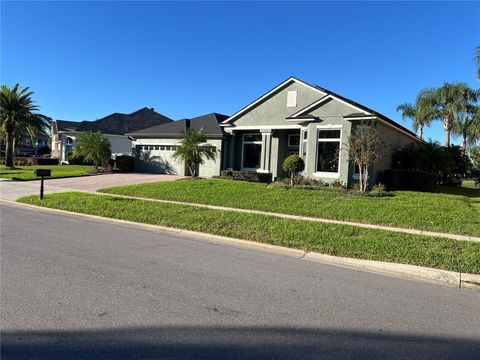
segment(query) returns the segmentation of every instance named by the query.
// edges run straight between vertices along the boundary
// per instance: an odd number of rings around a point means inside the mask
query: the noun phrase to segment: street
[[[392,359],[478,359],[480,352],[480,293],[443,287],[303,261],[290,257],[187,239],[177,235],[139,229],[1,204],[1,359],[173,359],[177,358],[202,359],[313,359],[317,358]]]

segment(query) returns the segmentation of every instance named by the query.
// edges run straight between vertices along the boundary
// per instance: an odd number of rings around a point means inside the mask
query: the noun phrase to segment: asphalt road
[[[442,287],[302,261],[294,258],[187,239],[174,235],[18,208],[1,204],[1,359],[236,359],[314,359],[318,358],[387,359],[478,359],[480,352],[480,293]]]

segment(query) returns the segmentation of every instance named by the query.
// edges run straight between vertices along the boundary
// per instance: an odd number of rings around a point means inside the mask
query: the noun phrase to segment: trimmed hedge
[[[133,156],[123,155],[117,155],[115,159],[115,169],[118,171],[131,171],[134,169],[135,165],[135,159]]]
[[[260,173],[247,171],[227,170],[221,170],[221,178],[233,180],[239,180],[253,182],[267,183],[271,182],[272,178],[272,173]]]
[[[387,169],[383,175],[383,181],[387,191],[400,190],[406,190],[428,192],[434,192],[437,187],[437,175],[434,173],[424,171],[405,169]]]
[[[43,157],[30,157],[28,158],[27,159],[27,165],[58,165],[59,161],[59,159],[57,158],[53,158],[47,157],[49,158]]]

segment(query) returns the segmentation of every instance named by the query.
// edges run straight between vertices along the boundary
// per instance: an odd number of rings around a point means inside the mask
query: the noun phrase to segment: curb
[[[273,245],[193,231],[135,222],[61,210],[26,204],[0,199],[0,204],[4,203],[22,208],[26,208],[37,211],[54,213],[94,220],[103,223],[114,223],[123,225],[128,227],[171,234],[173,236],[179,236],[193,240],[205,241],[211,243],[261,251],[284,256],[296,258],[300,260],[318,263],[394,277],[457,288],[465,288],[480,292],[480,274],[464,273],[404,264],[340,257]]]

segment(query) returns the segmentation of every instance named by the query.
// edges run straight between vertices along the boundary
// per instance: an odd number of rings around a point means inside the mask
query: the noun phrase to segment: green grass
[[[211,179],[207,180],[162,182],[103,189],[99,191],[108,193],[158,199],[164,199],[266,211],[354,221],[452,233],[480,236],[480,190],[461,188],[441,188],[442,193],[427,193],[399,191],[392,197],[374,198],[330,188],[318,190],[286,189],[268,187],[263,184]]]
[[[144,223],[178,228],[249,240],[328,254],[338,256],[403,263],[463,272],[480,273],[480,244],[470,242],[389,232],[380,230],[366,229],[344,225],[337,225],[279,218],[265,215],[259,215],[198,208],[183,205],[169,204],[140,200],[110,197],[81,193],[61,193],[57,194],[48,194],[42,202],[35,196],[30,196],[19,199],[19,202],[52,208]]]
[[[34,176],[34,169],[52,169],[52,176],[49,178],[57,178],[72,177],[83,176],[88,175],[88,171],[92,169],[92,166],[76,165],[33,165],[31,166],[16,166],[15,169],[8,169],[4,166],[0,166],[0,178],[6,178],[16,180],[31,180],[40,179]]]

